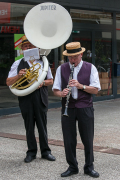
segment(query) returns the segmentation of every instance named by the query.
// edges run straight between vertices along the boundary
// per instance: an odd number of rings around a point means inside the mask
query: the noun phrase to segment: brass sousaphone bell
[[[65,43],[69,37],[72,31],[72,20],[70,15],[66,9],[60,5],[55,3],[48,2],[46,3],[42,3],[35,6],[28,12],[25,18],[24,23],[24,32],[29,42],[35,46],[41,49],[45,49],[44,54],[42,58],[44,65],[43,70],[42,68],[42,73],[37,79],[31,86],[21,90],[15,88],[11,88],[11,86],[10,85],[10,89],[15,95],[20,96],[24,96],[29,94],[36,90],[38,87],[44,80],[47,74],[48,68],[48,61],[46,57],[46,53],[45,52],[51,49],[57,48],[58,47]]]

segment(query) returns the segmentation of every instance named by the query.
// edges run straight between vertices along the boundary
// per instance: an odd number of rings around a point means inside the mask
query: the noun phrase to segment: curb
[[[4,108],[0,109],[0,116],[2,116],[12,114],[21,113],[20,108],[18,107],[12,107],[10,108]],[[61,107],[61,102],[54,102],[56,103],[52,103],[48,104],[48,109],[57,108]]]

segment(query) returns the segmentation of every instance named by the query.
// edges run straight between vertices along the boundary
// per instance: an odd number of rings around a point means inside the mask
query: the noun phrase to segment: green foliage
[[[104,48],[105,48],[103,43],[101,39],[100,39],[96,41],[95,44],[95,57],[96,55],[95,60],[99,62],[100,61],[104,63],[108,63],[109,61],[108,56],[109,58],[109,53],[107,52],[106,51],[104,55]]]
[[[11,63],[0,63],[0,67],[3,68],[9,68],[11,65]]]

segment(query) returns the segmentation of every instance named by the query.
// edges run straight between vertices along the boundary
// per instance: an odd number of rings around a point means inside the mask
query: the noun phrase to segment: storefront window
[[[112,37],[111,32],[96,31],[95,34],[95,65],[99,73],[99,77],[101,86],[101,90],[97,95],[97,96],[101,96],[110,95],[112,94],[112,66],[111,51],[112,53],[111,44],[112,44],[111,37]]]
[[[100,24],[105,24],[109,25],[107,24],[112,24],[112,17],[111,13],[98,11],[91,11],[83,10],[75,9],[71,9],[70,12],[73,22],[84,23]]]
[[[24,19],[29,10],[34,6],[32,5],[21,4],[11,3],[7,3],[10,4],[10,8],[11,6],[10,11],[10,23],[6,23],[6,25],[16,25],[14,26],[19,25],[23,25]]]
[[[15,60],[15,56],[14,41],[14,34],[23,34],[23,23],[25,16],[29,10],[34,6],[30,5],[26,5],[11,3],[6,3],[0,2],[0,85],[6,85],[6,79],[10,68],[12,64]]]
[[[92,63],[92,35],[91,31],[77,31],[77,33],[73,33],[72,35],[72,39],[74,39],[71,41],[79,41],[81,43],[81,47],[85,47],[86,50],[83,54],[82,60],[83,59],[85,61]]]

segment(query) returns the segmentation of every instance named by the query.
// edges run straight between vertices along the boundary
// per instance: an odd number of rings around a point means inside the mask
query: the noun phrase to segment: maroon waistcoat
[[[71,108],[82,108],[89,107],[93,106],[92,99],[92,95],[82,90],[78,89],[78,97],[77,99],[73,99],[71,95],[70,96],[68,107]],[[78,82],[84,85],[85,85],[89,86],[90,82],[91,67],[92,65],[93,64],[83,61],[83,64],[77,76],[77,78]],[[69,77],[71,72],[70,67],[68,62],[61,65],[61,72],[62,86],[62,90],[67,87],[69,79]],[[62,105],[64,108],[66,101],[66,97],[64,98],[62,98]]]

